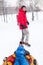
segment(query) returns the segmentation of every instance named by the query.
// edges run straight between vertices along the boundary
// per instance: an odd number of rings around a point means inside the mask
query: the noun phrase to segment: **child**
[[[28,19],[27,21],[26,12],[28,11],[26,10],[26,6],[23,6],[19,9],[19,12],[17,16],[17,22],[18,22],[18,24],[21,30],[22,30],[22,39],[21,40],[22,43],[25,43],[26,45],[30,46],[30,44],[27,43],[30,43],[28,42],[29,41],[29,32],[28,32],[28,25],[29,25]],[[25,42],[24,42],[24,39],[25,39]],[[25,38],[26,38],[26,39]]]
[[[15,53],[16,53],[16,58],[14,64],[15,65],[30,65],[30,64],[26,58],[25,57],[25,53],[26,55],[25,51],[26,52],[23,46],[24,45],[20,43],[18,48],[17,49]],[[26,53],[29,54],[29,52]]]

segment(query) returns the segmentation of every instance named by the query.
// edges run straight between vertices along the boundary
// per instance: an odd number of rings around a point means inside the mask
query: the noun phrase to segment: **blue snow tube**
[[[17,50],[16,51],[16,59],[14,63],[14,65],[30,65],[30,64],[26,58],[25,57],[25,50],[23,46],[19,46]]]

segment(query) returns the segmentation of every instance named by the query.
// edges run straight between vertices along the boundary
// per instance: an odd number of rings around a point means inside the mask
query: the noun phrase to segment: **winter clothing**
[[[22,26],[26,27],[24,28],[28,28],[27,20],[28,21],[26,17],[26,12],[24,11],[23,10],[21,7],[17,16],[17,21],[20,25],[19,24],[20,28],[20,29],[24,29]]]
[[[14,63],[14,65],[30,65],[28,61],[25,57],[25,50],[23,46],[19,46],[17,50],[16,51],[16,59]]]
[[[20,29],[21,31],[22,29],[22,37],[21,41],[24,42],[24,40],[25,39],[25,42],[26,43],[28,43],[29,39],[29,35],[28,28],[29,23],[26,16],[26,12],[22,10],[24,9],[20,8],[19,11],[18,15],[17,16],[17,21],[19,25]],[[26,38],[26,40],[25,38],[25,36]]]
[[[21,41],[23,41],[23,43],[25,38],[25,43],[27,43],[29,40],[29,34],[28,29],[23,29],[22,32],[22,37]]]
[[[28,26],[29,24],[29,22],[27,21]]]

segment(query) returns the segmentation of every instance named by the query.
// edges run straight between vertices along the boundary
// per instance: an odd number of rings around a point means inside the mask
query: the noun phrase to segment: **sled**
[[[13,65],[15,61],[16,57],[16,54],[15,53],[11,55],[8,57],[4,57],[7,58],[3,60],[3,64],[1,65]],[[28,61],[30,64],[31,65],[38,65],[37,62],[37,60],[31,55],[27,55],[25,56]]]

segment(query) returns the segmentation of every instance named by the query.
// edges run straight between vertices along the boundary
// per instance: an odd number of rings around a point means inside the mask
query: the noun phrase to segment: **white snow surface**
[[[8,57],[10,55],[14,53],[14,52],[17,48],[21,39],[22,33],[21,35],[21,30],[19,30],[19,27],[17,25],[16,14],[12,14],[14,15],[7,15],[7,19],[5,23],[4,24],[3,16],[0,16],[0,65],[2,65],[2,64],[4,57]],[[26,50],[27,49],[30,53],[31,55],[37,59],[38,65],[43,65],[43,12],[38,12],[38,16],[37,14],[38,18],[37,20],[36,13],[34,14],[35,18],[35,19],[33,22],[32,19],[31,13],[27,13],[27,16],[28,20],[30,23],[29,27],[28,27],[30,35],[29,33],[30,37],[29,35],[29,42],[31,45],[31,47],[24,46]]]

